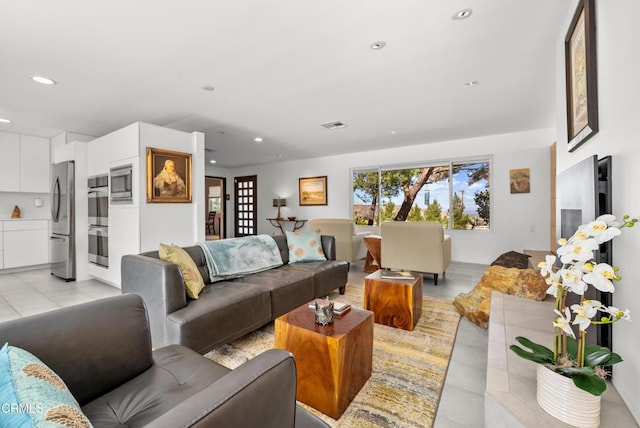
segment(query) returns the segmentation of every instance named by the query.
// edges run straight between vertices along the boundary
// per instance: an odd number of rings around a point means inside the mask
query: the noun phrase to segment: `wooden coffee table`
[[[412,272],[413,279],[381,279],[381,271],[379,270],[365,277],[364,282],[364,308],[374,312],[374,319],[377,323],[412,331],[420,318],[422,311],[422,273]]]
[[[335,419],[339,418],[362,387],[371,376],[372,368],[373,328],[373,315],[370,311],[353,308],[341,317],[334,317],[334,323],[326,326],[316,325],[313,310],[304,305],[275,319],[275,348],[288,350],[295,356],[297,371],[297,400],[310,406]]]

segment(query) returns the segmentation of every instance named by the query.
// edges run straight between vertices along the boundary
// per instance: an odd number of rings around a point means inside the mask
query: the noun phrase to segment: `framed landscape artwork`
[[[156,203],[192,203],[192,171],[191,167],[192,159],[192,155],[188,153],[177,152],[147,147],[147,202]]]
[[[598,116],[596,50],[594,0],[580,0],[565,39],[566,94],[568,150],[573,151],[598,132]]]
[[[315,177],[299,178],[299,203],[301,206],[308,205],[327,205],[327,176]]]

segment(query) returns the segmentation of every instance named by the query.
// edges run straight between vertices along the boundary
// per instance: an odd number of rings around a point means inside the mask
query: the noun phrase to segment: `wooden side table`
[[[365,260],[364,271],[370,273],[382,268],[381,259],[381,236],[375,235],[368,235],[363,238],[364,243],[367,249],[367,254]]]
[[[275,319],[275,348],[288,350],[295,356],[297,371],[297,400],[310,406],[335,419],[340,417],[371,375],[372,367],[373,333],[373,315],[370,311],[353,308],[343,316],[334,318],[333,324],[322,326],[315,323],[313,310],[305,305]]]
[[[413,279],[385,279],[381,277],[381,271],[379,270],[364,278],[364,308],[374,312],[374,319],[376,323],[412,331],[420,318],[422,311],[422,273],[412,272]]]

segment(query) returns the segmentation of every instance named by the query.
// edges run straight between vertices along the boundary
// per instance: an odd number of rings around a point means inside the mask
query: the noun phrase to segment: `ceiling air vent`
[[[347,125],[339,121],[332,121],[334,122],[329,122],[321,124],[321,126],[326,128],[330,130],[338,129],[347,127]]]

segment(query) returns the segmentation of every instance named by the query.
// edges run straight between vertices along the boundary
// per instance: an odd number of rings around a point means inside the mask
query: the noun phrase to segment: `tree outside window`
[[[489,161],[476,161],[472,162],[458,162],[421,167],[400,169],[384,168],[377,170],[356,170],[353,174],[353,196],[354,218],[356,224],[379,225],[379,221],[440,221],[446,229],[450,223],[449,219],[454,218],[451,227],[455,229],[488,229],[490,225],[490,195],[489,191],[490,165]]]

